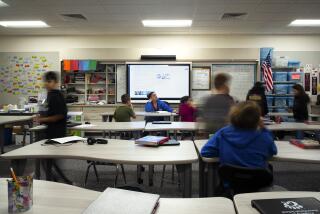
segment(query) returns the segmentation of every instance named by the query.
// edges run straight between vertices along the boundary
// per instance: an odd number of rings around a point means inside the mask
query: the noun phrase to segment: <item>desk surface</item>
[[[145,131],[194,131],[202,129],[205,127],[203,123],[191,122],[171,122],[171,124],[157,124],[147,123],[146,128],[145,126]]]
[[[34,204],[31,210],[25,213],[28,214],[54,214],[58,213],[63,214],[67,213],[70,214],[81,214],[94,200],[98,198],[101,193],[96,191],[89,190],[65,184],[52,182],[35,180],[33,189],[34,197]],[[208,213],[214,210],[216,213],[235,214],[234,206],[230,199],[216,197],[218,198],[197,198],[185,199],[161,198],[160,201],[156,214],[183,214],[204,213]],[[5,179],[0,179],[0,213],[7,213],[7,183]]]
[[[33,116],[1,116],[0,114],[0,125],[15,123],[17,123],[25,121],[32,120],[33,118]]]
[[[145,121],[137,121],[133,122],[95,122],[91,124],[85,124],[73,127],[69,127],[68,129],[72,130],[91,131],[143,131],[145,127]]]
[[[148,112],[139,111],[135,112],[136,116],[146,116],[161,117],[172,116],[176,116],[179,114],[175,113],[168,112],[164,112],[158,113],[160,112]],[[114,114],[114,112],[106,112],[101,114],[103,116],[113,116]]]
[[[135,145],[134,141],[108,139],[108,144],[102,144],[88,145],[82,142],[75,143],[71,145],[42,145],[44,141],[40,141],[4,154],[0,156],[0,158],[7,159],[27,159],[38,158],[67,159],[93,160],[94,161],[106,161],[110,163],[135,164],[189,164],[198,161],[198,156],[192,141],[181,141],[180,146],[170,146],[150,147],[146,147],[138,145]]]
[[[289,122],[283,122],[279,124],[266,125],[266,128],[272,131],[299,131],[297,130],[306,131],[311,131],[320,130],[320,125],[316,125],[303,123]]]
[[[314,197],[320,200],[320,192],[259,192],[257,193],[239,194],[234,197],[234,200],[235,206],[239,214],[259,214],[259,213],[256,209],[251,207],[251,201],[255,199],[266,199],[287,198],[308,197]]]
[[[275,141],[276,144],[278,149],[278,154],[271,159],[273,161],[284,161],[295,162],[316,163],[320,163],[320,150],[318,149],[302,149],[289,143],[288,141]],[[196,140],[195,143],[197,150],[200,151],[207,141],[208,140]],[[217,162],[219,158],[206,158],[202,157],[203,162]]]

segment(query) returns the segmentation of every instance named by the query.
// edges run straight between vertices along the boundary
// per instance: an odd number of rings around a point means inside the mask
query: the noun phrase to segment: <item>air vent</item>
[[[61,14],[62,18],[66,21],[82,21],[87,20],[87,18],[81,14]]]
[[[249,15],[246,13],[224,13],[221,18],[221,20],[229,21],[234,20],[242,20],[247,19],[245,18]]]

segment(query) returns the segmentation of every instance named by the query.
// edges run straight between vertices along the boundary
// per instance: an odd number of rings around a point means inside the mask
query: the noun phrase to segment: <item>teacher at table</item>
[[[147,94],[148,101],[145,106],[145,111],[147,112],[151,112],[164,111],[173,112],[173,110],[166,102],[159,100],[155,92],[151,92]],[[147,117],[145,118],[147,122],[158,121],[164,120],[164,118],[162,117]]]

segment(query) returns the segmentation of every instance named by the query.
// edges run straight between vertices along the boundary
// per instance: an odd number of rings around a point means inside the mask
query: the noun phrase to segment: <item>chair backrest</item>
[[[219,167],[219,175],[221,180],[232,189],[235,194],[242,193],[255,192],[264,187],[270,186],[273,182],[273,174],[271,169],[253,168],[242,167],[231,165],[223,165]]]

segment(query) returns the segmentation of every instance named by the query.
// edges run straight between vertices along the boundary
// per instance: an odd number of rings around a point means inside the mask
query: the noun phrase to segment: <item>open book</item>
[[[88,208],[82,214],[150,214],[154,213],[158,205],[159,200],[160,196],[155,194],[144,193],[125,190],[112,188],[107,188],[94,202],[90,204]]]
[[[84,141],[87,139],[77,136],[69,136],[71,137],[56,138],[47,140],[45,143],[48,144],[55,144],[53,143],[62,144],[76,142],[80,141]]]

